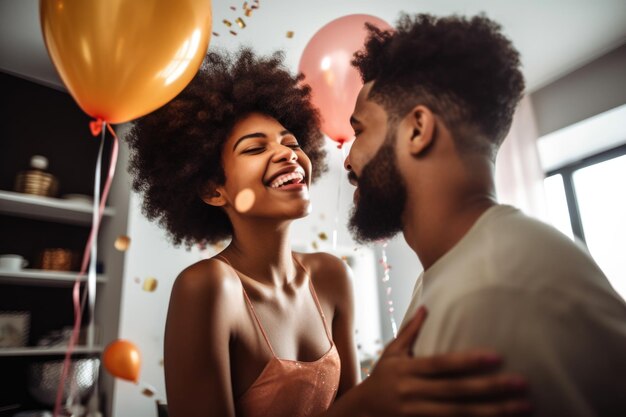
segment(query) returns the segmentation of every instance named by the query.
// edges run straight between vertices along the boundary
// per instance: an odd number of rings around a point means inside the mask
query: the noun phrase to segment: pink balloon
[[[305,81],[312,87],[312,102],[320,111],[322,118],[322,131],[331,139],[337,142],[340,149],[344,143],[351,141],[354,136],[353,130],[349,122],[358,93],[363,85],[359,73],[350,63],[355,52],[363,48],[367,33],[364,23],[368,22],[384,30],[393,29],[388,23],[377,17],[365,14],[353,14],[336,19],[322,27],[311,39],[305,48],[300,60],[299,69],[305,76]]]

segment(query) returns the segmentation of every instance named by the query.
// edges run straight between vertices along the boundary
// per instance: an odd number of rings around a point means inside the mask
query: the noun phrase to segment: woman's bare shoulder
[[[313,253],[296,253],[302,263],[313,271],[331,273],[342,274],[346,272],[347,268],[347,264],[341,259],[329,253],[323,252],[317,252]]]
[[[352,291],[352,276],[350,268],[345,261],[331,254],[323,252],[315,253],[298,253],[296,254],[310,273],[313,282],[318,293],[322,293],[326,295],[331,299],[336,299],[335,301],[342,302],[346,295]]]
[[[187,296],[199,297],[200,299],[213,300],[217,297],[229,296],[237,292],[241,292],[241,283],[235,271],[229,266],[218,260],[212,258],[200,261],[193,264],[184,269],[177,277],[172,291],[173,295],[178,292],[184,293]]]

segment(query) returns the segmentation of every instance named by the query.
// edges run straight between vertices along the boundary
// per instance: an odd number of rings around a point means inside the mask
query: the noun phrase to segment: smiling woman
[[[282,65],[282,55],[278,53],[268,58],[258,58],[249,50],[242,50],[235,58],[225,54],[211,53],[206,57],[200,70],[185,90],[169,103],[156,111],[136,121],[128,140],[134,153],[131,162],[131,171],[134,176],[133,188],[144,193],[144,213],[152,220],[157,220],[169,233],[175,244],[185,243],[189,246],[200,243],[215,243],[231,237],[232,226],[226,213],[218,207],[205,204],[198,196],[198,192],[209,184],[222,184],[226,180],[222,158],[223,151],[238,151],[244,144],[249,154],[258,152],[250,146],[262,140],[264,132],[253,129],[237,137],[237,141],[229,147],[224,146],[235,125],[244,117],[255,112],[272,118],[292,133],[284,138],[298,144],[313,164],[310,180],[316,179],[325,170],[323,145],[324,140],[319,128],[319,115],[310,103],[310,90],[308,86],[299,86],[300,78],[291,75]]]

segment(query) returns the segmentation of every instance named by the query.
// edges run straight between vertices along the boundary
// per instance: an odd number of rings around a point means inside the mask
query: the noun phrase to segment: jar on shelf
[[[46,171],[48,167],[48,159],[40,155],[33,155],[30,161],[30,169],[18,172],[15,183],[15,191],[22,193],[41,196],[56,197],[58,190],[58,181],[56,177],[50,173]]]

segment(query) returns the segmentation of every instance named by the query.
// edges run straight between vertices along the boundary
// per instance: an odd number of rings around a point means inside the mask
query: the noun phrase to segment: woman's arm
[[[183,271],[176,280],[172,290],[166,324],[164,354],[165,377],[169,417],[231,417],[235,415],[231,381],[229,346],[232,324],[229,320],[228,308],[229,300],[233,300],[236,285],[215,261],[204,261],[191,266]]]

